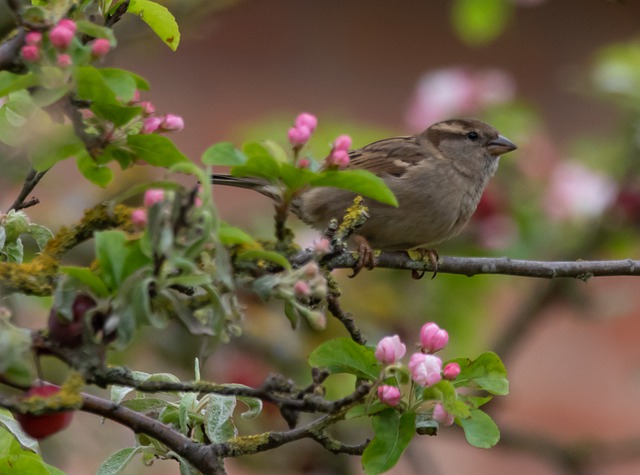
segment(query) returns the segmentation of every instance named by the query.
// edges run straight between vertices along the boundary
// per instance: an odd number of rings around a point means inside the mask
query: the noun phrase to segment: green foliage
[[[37,245],[39,250],[42,250],[46,244],[53,235],[49,229],[41,225],[31,223],[27,215],[22,211],[10,210],[6,215],[0,215],[0,260],[8,262],[21,263],[24,257],[24,248],[22,240],[24,236],[28,236],[32,238]]]
[[[392,409],[387,409],[372,417],[372,422],[375,434],[362,456],[362,465],[367,475],[373,475],[382,473],[390,469],[395,465],[413,437],[415,433],[415,414],[410,412],[402,414]]]
[[[308,361],[311,366],[318,367],[328,370],[331,374],[340,373],[348,373],[369,380],[374,380],[378,377],[380,370],[380,365],[376,359],[373,350],[358,344],[348,338],[340,338],[328,341],[318,346],[309,356]]]
[[[140,19],[146,23],[166,45],[174,51],[177,49],[180,41],[180,32],[176,20],[166,7],[155,2],[147,0],[131,0],[127,12],[138,15]]]
[[[455,0],[453,4],[452,13],[452,19],[453,25],[460,38],[471,44],[484,44],[493,40],[503,32],[510,18],[513,7],[513,2],[509,0]]]
[[[35,451],[35,447],[28,449],[21,446],[18,439],[14,437],[14,433],[0,428],[0,472],[4,475],[20,475],[24,474],[43,475],[64,475],[64,472],[44,462],[40,454]],[[5,421],[10,417],[6,411],[0,410],[0,425],[5,425]],[[15,429],[19,430],[16,424]]]

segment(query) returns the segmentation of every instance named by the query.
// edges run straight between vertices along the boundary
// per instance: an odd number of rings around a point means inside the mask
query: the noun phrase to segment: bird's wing
[[[415,136],[402,136],[382,140],[374,142],[359,149],[354,150],[349,153],[350,161],[349,168],[367,170],[379,175],[386,174],[401,177],[409,168],[417,163],[424,157],[425,151],[424,146],[420,144]]]

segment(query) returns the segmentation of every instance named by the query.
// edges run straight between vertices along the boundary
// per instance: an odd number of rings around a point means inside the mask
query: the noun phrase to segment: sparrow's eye
[[[468,138],[473,141],[476,141],[479,137],[478,133],[473,131],[472,131],[467,134],[467,138]]]

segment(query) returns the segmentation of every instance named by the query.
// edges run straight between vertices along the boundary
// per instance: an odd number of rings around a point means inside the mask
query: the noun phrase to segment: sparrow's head
[[[473,160],[478,161],[495,158],[505,153],[515,150],[517,146],[503,136],[493,127],[476,119],[452,119],[433,124],[423,134],[443,155],[457,161]]]

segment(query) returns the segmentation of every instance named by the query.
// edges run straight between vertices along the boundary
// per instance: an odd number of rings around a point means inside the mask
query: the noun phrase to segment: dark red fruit
[[[67,427],[70,423],[73,416],[73,411],[61,412],[41,415],[21,414],[16,414],[16,419],[20,424],[24,432],[35,439],[43,439],[60,431]],[[60,387],[53,385],[46,385],[42,386],[35,386],[25,393],[24,397],[27,398],[33,396],[49,397],[60,392]]]
[[[68,321],[60,317],[55,309],[52,309],[49,316],[48,325],[50,338],[56,341],[66,347],[76,347],[82,344],[84,328],[84,316],[86,312],[95,307],[96,303],[90,296],[84,294],[80,294],[75,299],[72,306],[72,321]]]

